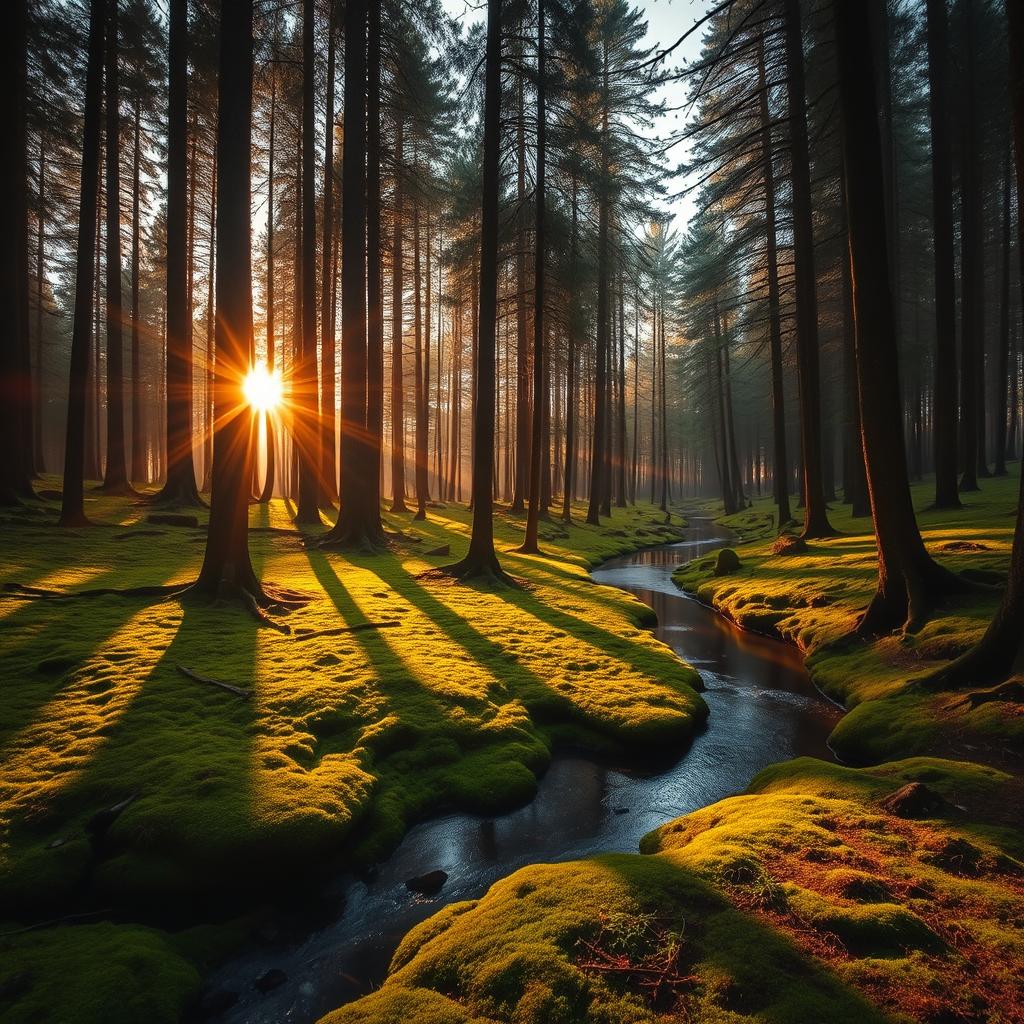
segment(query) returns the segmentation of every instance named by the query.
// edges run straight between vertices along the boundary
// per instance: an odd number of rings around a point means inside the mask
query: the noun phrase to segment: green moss
[[[521,586],[501,591],[450,585],[421,574],[461,555],[469,544],[470,516],[461,505],[432,508],[425,524],[389,515],[386,525],[409,536],[387,553],[348,555],[304,545],[284,501],[251,511],[250,550],[263,579],[310,595],[309,604],[287,616],[290,636],[262,628],[240,608],[107,596],[62,602],[5,597],[0,603],[0,678],[19,682],[0,691],[0,904],[6,916],[58,914],[84,886],[104,907],[163,907],[198,898],[244,906],[251,892],[283,891],[345,861],[366,864],[388,854],[412,821],[453,806],[490,814],[529,800],[557,742],[617,754],[654,743],[682,748],[706,715],[697,674],[647,631],[652,612],[632,596],[591,583],[586,568],[616,554],[678,537],[679,525],[648,505],[623,511],[601,527],[586,526],[579,506],[573,526],[544,525],[544,557],[516,555],[526,520],[498,513],[495,526],[499,556]],[[144,525],[145,505],[89,493],[86,512],[103,526],[79,531],[58,530],[54,506],[43,515],[11,513],[12,528],[0,531],[1,580],[61,591],[189,581],[199,571],[206,530]],[[185,677],[178,666],[254,691],[248,700]],[[134,797],[97,837],[86,830],[95,814]],[[445,544],[450,556],[425,554]],[[67,930],[67,943],[89,932]]]
[[[816,684],[829,696],[850,709],[830,738],[830,745],[845,762],[873,764],[895,756],[940,752],[957,756],[978,756],[978,751],[1024,750],[1024,704],[1006,699],[973,704],[961,695],[919,693],[909,685],[914,679],[951,660],[979,638],[991,617],[999,593],[970,595],[936,609],[919,633],[890,636],[869,644],[846,640],[875,590],[878,560],[870,519],[853,519],[847,505],[834,504],[829,515],[840,536],[808,542],[805,550],[776,550],[773,530],[750,528],[756,517],[771,518],[770,499],[759,499],[751,509],[718,520],[739,530],[745,543],[737,552],[743,568],[725,578],[717,577],[708,558],[683,567],[674,575],[677,583],[745,628],[765,632],[792,643],[808,654],[807,666]],[[914,485],[913,497],[924,540],[934,558],[952,569],[990,578],[1005,576],[1011,543],[1019,480],[1007,478],[986,480],[982,492],[964,496],[964,510],[932,510],[933,483]]]
[[[661,963],[674,963],[686,981],[676,992],[675,1014],[698,1023],[930,1020],[945,1006],[973,1006],[974,1019],[993,1019],[1021,993],[1013,965],[1024,945],[1024,904],[1018,867],[994,835],[983,841],[960,810],[949,821],[906,821],[882,812],[878,802],[908,781],[919,779],[946,796],[984,802],[1010,799],[1015,781],[1000,771],[964,763],[921,757],[861,770],[803,758],[762,771],[746,793],[696,811],[651,832],[641,844],[647,856],[603,856],[564,864],[531,866],[495,884],[484,898],[448,908],[409,933],[381,990],[325,1017],[330,1024],[396,1019],[399,1008],[418,1021],[443,1021],[458,1006],[470,1019],[503,1022],[655,1021],[670,1005],[653,1006],[635,974],[594,969],[602,949],[636,965],[656,947]],[[936,855],[965,850],[965,843],[979,854],[968,878],[933,862]]]
[[[138,1024],[139,1020],[159,1024],[177,1024],[188,1001],[198,992],[200,978],[195,966],[181,955],[163,933],[147,928],[103,922],[45,929],[0,939],[0,1017],[11,1024],[37,1024],[42,1021],[103,1021],[112,1024]]]

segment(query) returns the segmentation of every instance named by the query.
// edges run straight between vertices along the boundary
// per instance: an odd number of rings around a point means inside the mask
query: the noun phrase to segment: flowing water
[[[797,651],[777,641],[743,632],[677,589],[670,578],[676,566],[729,542],[733,536],[707,519],[691,518],[683,540],[607,561],[592,573],[594,580],[632,593],[658,613],[656,635],[701,673],[710,710],[708,726],[674,764],[644,771],[597,762],[581,756],[557,756],[540,782],[536,798],[519,810],[493,817],[452,814],[415,826],[372,878],[343,877],[317,907],[319,919],[267,934],[259,946],[231,961],[207,980],[214,991],[237,993],[239,1000],[216,1020],[250,1024],[309,1022],[381,984],[394,949],[408,929],[450,902],[478,897],[496,880],[527,864],[577,858],[599,852],[635,852],[643,834],[671,819],[743,789],[757,771],[774,762],[803,755],[831,758],[826,741],[841,712],[814,690]],[[405,880],[437,868],[450,876],[437,897],[416,897],[407,890]],[[272,969],[284,972],[288,979],[264,995],[254,983]]]

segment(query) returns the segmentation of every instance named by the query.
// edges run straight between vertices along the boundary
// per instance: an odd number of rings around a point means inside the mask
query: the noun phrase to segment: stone
[[[714,576],[721,576],[730,574],[740,568],[741,563],[735,551],[730,548],[722,548],[718,553],[714,571]]]
[[[941,795],[921,782],[911,782],[884,798],[880,803],[882,808],[893,815],[905,818],[914,818],[930,816],[945,811],[949,805]]]
[[[282,970],[278,968],[271,968],[254,981],[254,986],[260,991],[264,993],[270,992],[284,984],[288,979],[287,974]]]
[[[405,884],[409,891],[423,895],[431,895],[438,894],[448,879],[448,874],[442,870],[436,869],[419,876],[408,879]]]

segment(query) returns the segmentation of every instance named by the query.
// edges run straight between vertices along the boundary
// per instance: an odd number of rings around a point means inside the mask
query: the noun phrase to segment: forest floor
[[[252,508],[250,545],[262,579],[308,594],[310,603],[286,616],[288,635],[262,626],[242,608],[112,594],[71,597],[28,595],[7,584],[64,594],[185,582],[195,576],[203,554],[205,509],[196,527],[153,524],[143,503],[91,494],[86,503],[94,529],[58,530],[54,499],[2,517],[0,533],[0,908],[0,1015],[5,1021],[174,1022],[198,990],[203,969],[255,926],[239,912],[308,885],[320,873],[376,861],[398,842],[411,821],[452,808],[489,812],[526,802],[558,744],[599,752],[683,748],[706,716],[698,675],[648,632],[650,610],[626,594],[591,584],[586,568],[616,554],[675,538],[679,529],[649,505],[625,511],[600,528],[558,522],[541,524],[544,559],[514,554],[525,520],[498,512],[495,531],[502,563],[520,585],[499,590],[447,583],[421,575],[460,556],[468,543],[469,515],[462,506],[431,506],[425,524],[387,515],[387,528],[409,535],[383,555],[346,555],[318,547],[316,530],[299,535],[283,502]]]
[[[812,679],[827,696],[849,709],[830,738],[830,746],[844,762],[863,765],[914,754],[941,755],[980,761],[1019,771],[1024,765],[1024,700],[998,700],[994,690],[921,692],[912,682],[961,653],[982,635],[999,601],[1013,538],[1019,483],[1016,465],[1010,477],[984,480],[981,492],[962,495],[963,509],[950,511],[932,511],[933,483],[927,482],[913,486],[914,502],[925,546],[937,561],[955,571],[995,585],[992,590],[945,601],[916,633],[890,635],[871,644],[846,640],[875,590],[878,560],[870,518],[852,518],[847,504],[831,502],[830,519],[839,536],[777,549],[772,501],[759,498],[750,509],[718,520],[740,534],[739,568],[716,577],[717,554],[696,560],[675,573],[676,583],[743,627],[770,634],[797,645],[806,655]]]
[[[843,535],[791,554],[774,554],[774,517],[770,502],[760,501],[739,515],[719,519],[748,541],[737,549],[741,567],[715,577],[716,553],[677,572],[677,581],[738,623],[797,644],[808,654],[812,676],[829,696],[852,707],[831,738],[841,757],[874,767],[845,767],[806,757],[769,767],[744,792],[674,820],[645,837],[639,853],[528,867],[495,884],[483,898],[449,906],[407,935],[380,990],[325,1017],[324,1024],[504,1022],[508,1024],[636,1024],[667,1019],[715,1024],[768,1021],[778,1024],[897,1022],[1019,1024],[1024,1018],[1024,813],[1022,707],[1013,701],[966,701],[963,694],[916,696],[907,681],[960,651],[983,631],[999,596],[995,593],[945,606],[917,636],[836,646],[872,595],[877,564],[869,520],[855,520],[836,502],[831,520]],[[994,581],[1004,574],[1011,542],[1018,480],[986,481],[961,513],[928,513],[929,486],[914,489],[925,541],[942,562]]]

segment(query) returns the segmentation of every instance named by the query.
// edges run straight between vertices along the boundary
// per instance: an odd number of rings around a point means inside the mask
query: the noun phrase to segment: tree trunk
[[[395,174],[392,255],[392,329],[391,352],[391,455],[392,513],[404,513],[408,511],[405,501],[404,353],[404,318],[403,307],[404,285],[403,218],[402,164],[403,160],[403,126],[400,112],[396,117],[394,163]]]
[[[577,351],[577,331],[580,314],[577,296],[579,269],[578,183],[575,171],[572,176],[570,273],[567,336],[566,388],[565,466],[563,476],[563,501],[562,518],[567,524],[572,522],[571,508],[575,487],[576,449],[576,432],[578,408],[576,373]]]
[[[383,289],[381,243],[381,124],[380,105],[381,83],[381,0],[368,0],[368,20],[367,163],[367,366],[366,422],[368,445],[365,478],[368,529],[374,537],[383,537],[383,527],[380,516],[382,490],[381,477],[381,463],[383,444]]]
[[[342,178],[342,242],[341,259],[342,337],[340,514],[324,542],[375,551],[385,541],[373,490],[366,486],[373,451],[367,437],[367,358],[366,237],[367,131],[365,101],[367,82],[366,52],[368,28],[368,0],[349,0],[345,7],[344,104],[345,115]]]
[[[86,525],[83,482],[86,393],[92,325],[92,295],[95,279],[100,150],[100,122],[102,110],[102,69],[106,0],[91,0],[88,43],[77,251],[74,319],[70,359],[69,389],[64,471],[60,525],[72,527]],[[12,233],[4,232],[4,239],[11,239]],[[12,488],[7,484],[3,490],[9,494]]]
[[[335,108],[336,3],[330,0],[328,20],[328,50],[327,54],[324,171],[322,217],[321,310],[320,331],[321,347],[320,455],[321,453],[320,486],[325,505],[337,498],[335,386],[335,326],[331,316],[333,305],[334,156]]]
[[[124,377],[120,184],[120,104],[118,56],[118,0],[109,0],[106,30],[105,87],[106,97],[106,174],[107,178],[106,229],[107,256],[106,263],[107,413],[106,461],[102,488],[107,494],[123,495],[132,493],[128,480],[126,457],[124,401]]]
[[[1010,315],[1011,216],[1012,188],[1009,145],[1005,147],[1003,178],[1002,215],[1002,250],[1000,292],[1000,309],[998,343],[999,347],[996,380],[996,402],[994,411],[995,433],[994,437],[995,457],[994,475],[1006,476],[1007,400],[1009,381],[1010,333],[1009,329]]]
[[[241,383],[249,366],[252,329],[251,218],[251,147],[253,43],[253,0],[224,0],[221,5],[218,84],[216,282],[215,429],[209,525],[204,560],[195,589],[213,596],[249,595],[259,601],[264,597],[250,559],[248,545],[248,508],[251,474],[252,414],[244,404]]]
[[[927,29],[930,121],[932,152],[932,199],[936,333],[934,365],[933,434],[935,469],[935,508],[960,508],[957,478],[958,463],[957,444],[957,400],[955,310],[956,296],[954,276],[952,195],[952,160],[949,133],[949,101],[947,83],[949,57],[946,0],[927,0]]]
[[[132,386],[131,427],[131,479],[147,482],[143,436],[143,392],[141,362],[140,285],[139,279],[140,261],[140,162],[141,106],[137,96],[134,106],[132,175],[132,228],[131,269],[131,364]]]
[[[1019,669],[1022,639],[1024,635],[1024,475],[1022,473],[1007,586],[1000,604],[984,636],[973,648],[926,680],[924,685],[935,687],[997,682]],[[1012,116],[1017,195],[1024,195],[1024,11],[1018,3],[1007,3],[1010,58],[1010,95]],[[1024,218],[1018,202],[1016,227],[1019,252],[1024,250]],[[1022,298],[1024,298],[1024,278],[1022,278]]]
[[[0,275],[3,291],[4,324],[0,340],[0,437],[4,450],[0,460],[0,505],[18,505],[21,498],[33,496],[30,479],[34,469],[32,456],[31,397],[32,387],[28,335],[28,297],[27,144],[26,126],[27,106],[28,15],[25,0],[16,0],[8,6],[4,35],[4,100],[8,110],[8,136],[3,164],[3,199],[0,225],[3,253]],[[78,499],[78,518],[83,520],[81,495]],[[81,448],[78,453],[79,478],[81,474]],[[100,17],[93,4],[92,18]],[[81,235],[78,254],[81,258]]]
[[[845,183],[848,208],[849,243],[856,330],[856,349],[863,446],[879,561],[877,590],[857,629],[862,637],[887,633],[903,625],[906,630],[918,628],[932,603],[958,586],[955,577],[932,561],[925,548],[918,529],[911,501],[902,428],[901,397],[888,263],[884,185],[874,77],[864,65],[871,60],[869,19],[866,7],[837,0],[833,6],[836,14]]]
[[[778,513],[778,526],[779,532],[792,519],[788,491],[788,460],[786,446],[785,406],[782,353],[776,229],[774,155],[771,131],[764,54],[764,37],[761,33],[758,42],[759,111],[765,199],[765,221],[768,294],[769,342],[772,382],[773,438],[773,485]]]
[[[271,96],[268,149],[268,195],[266,269],[266,364],[268,373],[274,373],[276,365],[275,266],[275,139],[276,117],[276,64],[271,61]],[[277,436],[275,415],[272,411],[264,416],[266,459],[264,482],[259,500],[261,504],[268,504],[273,496],[275,481]],[[276,53],[277,34],[275,24],[272,58]]]
[[[317,418],[316,322],[316,291],[315,162],[315,72],[314,61],[315,11],[314,0],[303,0],[302,148],[302,199],[301,206],[302,228],[301,264],[302,313],[294,394],[295,420],[294,443],[298,446],[299,480],[295,521],[299,524],[316,525],[320,524],[319,501],[324,485],[321,474],[323,464],[320,454],[321,432]]]
[[[983,344],[983,311],[981,304],[983,285],[982,197],[979,171],[980,155],[978,151],[974,3],[965,3],[963,7],[963,79],[961,87],[961,124],[960,177],[962,222],[961,233],[961,454],[964,472],[960,484],[960,491],[977,491],[980,472],[978,425],[979,405],[978,354]]]
[[[828,521],[822,475],[820,380],[814,247],[807,131],[800,0],[786,0],[785,28],[792,178],[793,227],[797,352],[805,511],[804,538],[831,537],[835,532]]]
[[[599,218],[597,249],[598,278],[597,283],[597,329],[594,386],[594,420],[590,472],[590,489],[586,522],[592,525],[600,525],[599,516],[605,491],[605,454],[607,443],[607,362],[609,323],[608,294],[608,266],[609,200],[606,193],[610,166],[609,141],[607,56],[605,55],[602,120],[600,145],[601,157],[600,193],[598,198]]]
[[[538,0],[537,47],[537,124],[535,206],[535,234],[533,402],[530,453],[529,504],[524,542],[519,550],[524,553],[539,554],[538,534],[541,500],[542,445],[545,381],[545,349],[544,324],[545,249],[546,99],[545,64],[545,21],[544,0]]]
[[[421,521],[426,518],[427,489],[425,388],[423,358],[421,291],[421,248],[420,225],[420,203],[418,194],[414,199],[413,220],[413,284],[414,354],[415,452],[414,466],[415,470],[415,489],[417,509],[413,519]],[[418,167],[418,157],[415,161]]]
[[[514,485],[510,512],[520,515],[524,510],[531,464],[530,451],[531,441],[539,441],[539,434],[530,435],[531,416],[530,411],[526,295],[526,238],[525,215],[526,192],[525,185],[526,163],[524,85],[523,73],[517,72],[517,222],[516,245],[516,394],[514,459],[515,463]],[[518,46],[518,56],[522,60],[522,46]],[[512,454],[506,444],[506,459]],[[525,28],[520,24],[521,31],[525,36]]]
[[[479,577],[490,578],[504,576],[493,546],[493,487],[495,420],[495,356],[496,348],[500,174],[501,66],[501,36],[502,0],[488,0],[484,113],[481,244],[479,271],[479,314],[475,374],[476,399],[474,412],[473,517],[470,544],[466,557],[446,570],[459,578]]]
[[[199,505],[192,448],[192,398],[193,392],[192,317],[188,302],[188,282],[191,272],[187,257],[187,150],[188,0],[169,0],[169,35],[168,58],[169,75],[167,151],[167,265],[166,422],[166,479],[157,499],[175,505]]]

